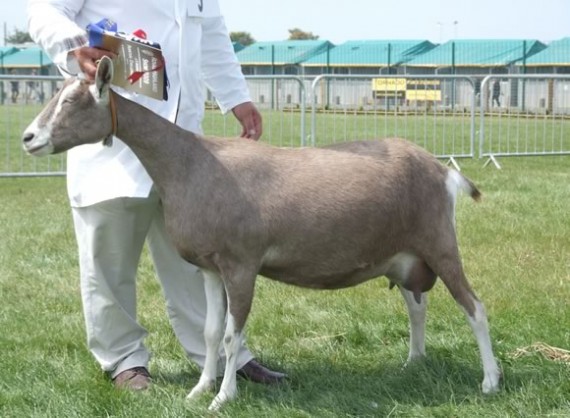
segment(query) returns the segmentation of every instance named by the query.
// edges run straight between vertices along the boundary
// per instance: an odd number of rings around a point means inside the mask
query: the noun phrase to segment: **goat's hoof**
[[[185,399],[189,400],[193,400],[197,398],[203,394],[210,391],[214,388],[214,381],[208,381],[204,382],[199,382],[190,392]]]
[[[485,377],[482,383],[482,390],[483,394],[487,395],[491,395],[499,392],[500,388],[501,373],[499,372],[493,373],[495,374],[485,376]]]
[[[223,391],[220,391],[213,400],[208,408],[209,411],[212,412],[218,411],[224,404],[231,400],[235,398],[236,394],[229,394]]]
[[[420,353],[416,354],[410,355],[402,367],[402,370],[404,370],[415,364],[419,363],[425,360],[426,356],[425,353]]]
[[[208,409],[209,412],[216,412],[220,410],[223,404],[224,403],[221,403],[215,399],[214,399],[209,406]]]

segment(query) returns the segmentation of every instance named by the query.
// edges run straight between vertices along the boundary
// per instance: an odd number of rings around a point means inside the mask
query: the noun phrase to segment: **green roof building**
[[[20,49],[15,52],[8,55],[3,58],[3,68],[8,69],[24,70],[24,72],[30,72],[25,70],[35,69],[45,73],[48,68],[52,66],[52,61],[42,49],[38,47],[33,47],[31,48]]]
[[[453,40],[440,45],[426,53],[416,57],[405,64],[408,68],[410,73],[424,73],[430,69],[435,73],[444,74],[454,73],[459,74],[474,74],[507,73],[513,64],[524,60],[546,48],[546,45],[536,40]]]
[[[233,45],[234,52],[237,52],[243,49],[244,49],[244,45],[239,42],[232,42],[232,47]]]
[[[8,56],[18,52],[18,48],[12,47],[0,47],[0,74],[3,74],[9,72],[6,70],[5,63],[4,65],[5,60]]]
[[[5,57],[14,53],[18,51],[19,49],[15,47],[11,47],[3,46],[5,47],[0,47],[0,57]]]
[[[528,58],[525,63],[527,69],[534,73],[553,73],[566,74],[570,73],[570,37],[554,41],[553,41],[543,50]]]
[[[306,74],[334,73],[339,74],[382,74],[395,73],[395,67],[404,64],[417,56],[433,49],[435,45],[429,41],[415,40],[359,40],[357,41],[349,41],[322,52],[310,58],[302,63]]]
[[[293,74],[299,74],[299,65],[314,56],[334,46],[328,41],[318,40],[286,40],[288,41],[264,42],[257,42],[237,52],[238,61],[241,63],[244,74],[249,75]]]

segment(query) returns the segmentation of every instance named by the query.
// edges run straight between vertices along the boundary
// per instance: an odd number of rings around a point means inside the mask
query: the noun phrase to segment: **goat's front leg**
[[[410,332],[409,354],[406,365],[416,359],[425,357],[425,329],[427,305],[427,293],[422,293],[421,296],[420,303],[417,303],[413,296],[413,292],[406,290],[402,286],[398,286],[407,306],[409,316]]]
[[[226,311],[226,304],[224,286],[222,280],[217,274],[207,271],[203,271],[205,280],[206,312],[206,317],[204,333],[206,348],[205,364],[198,383],[194,387],[188,395],[186,399],[194,399],[203,393],[214,389],[217,373],[218,351],[222,338],[223,328]]]
[[[238,268],[232,269],[232,273],[227,275],[225,284],[226,288],[228,312],[224,340],[224,345],[226,360],[224,375],[219,392],[214,399],[209,407],[209,411],[217,411],[225,403],[233,399],[237,396],[237,384],[236,379],[238,351],[241,344],[243,330],[252,304],[256,272],[241,266]]]
[[[225,403],[233,399],[237,396],[237,385],[236,378],[238,349],[239,349],[242,337],[242,332],[238,330],[235,325],[236,322],[234,317],[230,312],[227,319],[226,329],[224,337],[224,346],[226,358],[226,365],[222,382],[220,389],[218,393],[212,402],[209,407],[209,411],[217,411]]]

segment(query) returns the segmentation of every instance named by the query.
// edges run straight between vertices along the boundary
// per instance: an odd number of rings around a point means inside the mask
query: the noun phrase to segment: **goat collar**
[[[111,115],[112,130],[110,134],[103,140],[103,145],[108,146],[112,146],[113,140],[113,136],[115,136],[117,132],[118,126],[117,116],[116,111],[116,106],[113,92],[109,90],[109,104]]]

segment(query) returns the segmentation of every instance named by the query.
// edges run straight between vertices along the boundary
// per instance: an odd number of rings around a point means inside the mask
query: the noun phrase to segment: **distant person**
[[[497,107],[501,107],[500,101],[501,89],[500,82],[499,80],[495,80],[492,87],[492,104],[493,106],[496,102]]]
[[[30,80],[29,79],[26,83],[27,89],[26,93],[28,101],[29,100],[33,100],[38,96],[36,91],[37,85],[37,81],[34,79]],[[33,77],[37,76],[37,72],[34,68],[29,75]]]
[[[11,86],[11,99],[12,103],[16,103],[18,99],[19,95],[19,81],[15,80],[14,80],[10,82]],[[16,70],[12,69],[10,73],[12,75],[17,75]]]

